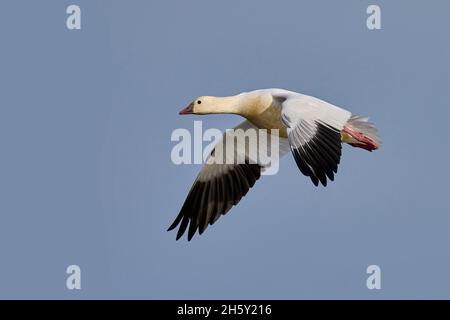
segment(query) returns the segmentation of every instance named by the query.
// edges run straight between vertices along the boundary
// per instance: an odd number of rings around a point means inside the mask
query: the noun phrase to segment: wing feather
[[[318,186],[319,182],[325,187],[327,184],[327,179],[334,181],[334,176],[337,172],[340,161],[342,145],[340,133],[345,124],[351,116],[350,112],[313,97],[298,94],[286,97],[282,102],[281,117],[287,128],[288,138],[292,153],[298,167],[303,174],[311,179],[314,185]]]
[[[188,240],[191,240],[197,231],[201,234],[207,229],[208,225],[212,225],[218,220],[220,216],[224,215],[245,196],[261,176],[263,169],[265,169],[264,165],[252,158],[247,154],[248,148],[238,146],[235,150],[235,155],[225,154],[224,158],[228,160],[231,158],[237,159],[239,151],[244,153],[244,163],[222,164],[210,162],[208,158],[196,179],[178,215],[168,230],[172,230],[179,226],[177,234],[177,241],[188,229]],[[212,151],[209,158],[216,156],[223,156],[223,154],[216,152],[216,148],[223,146],[227,132],[225,134]],[[279,150],[281,156],[287,152],[287,139],[280,138],[280,145]],[[250,128],[258,129],[249,122],[245,121],[234,129],[245,129]],[[265,148],[259,152],[271,155],[270,148],[268,152]]]

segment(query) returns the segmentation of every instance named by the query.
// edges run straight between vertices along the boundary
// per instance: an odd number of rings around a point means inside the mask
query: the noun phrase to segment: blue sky
[[[2,253],[0,297],[53,298],[290,298],[450,298],[449,209],[449,104],[450,58],[448,1],[375,1],[382,10],[382,30],[369,31],[366,27],[368,1],[150,1],[2,1],[0,13],[0,30],[2,41],[0,113],[1,160],[0,249]],[[359,114],[368,115],[377,125],[384,143],[379,151],[371,153],[345,146],[336,181],[325,188],[316,188],[299,171],[290,155],[282,160],[279,174],[262,178],[236,208],[193,241],[175,241],[175,234],[165,231],[178,212],[200,166],[174,166],[170,160],[171,134],[175,128],[193,128],[194,117],[179,117],[178,110],[199,95],[230,95],[251,89],[279,87],[316,96]],[[65,288],[66,266],[77,263],[82,269],[82,291],[70,291]],[[204,128],[230,128],[242,121],[237,116],[202,116]],[[66,30],[66,7],[76,2],[82,9],[82,30]],[[382,290],[366,289],[366,267],[373,264],[382,267]]]

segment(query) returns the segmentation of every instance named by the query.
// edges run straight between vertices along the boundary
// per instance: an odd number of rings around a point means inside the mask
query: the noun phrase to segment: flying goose
[[[309,177],[314,185],[327,185],[327,179],[333,181],[340,161],[342,142],[370,151],[378,149],[381,143],[375,127],[366,117],[354,116],[348,111],[314,97],[282,89],[262,89],[227,97],[200,96],[178,113],[182,115],[191,114],[201,115],[208,114],[237,114],[247,119],[233,129],[265,129],[269,130],[278,129],[279,137],[279,157],[291,151],[298,167],[305,176]],[[178,215],[167,231],[173,230],[179,225],[177,240],[188,230],[188,241],[192,239],[197,230],[202,234],[208,226],[214,224],[220,216],[225,214],[240,201],[259,178],[266,165],[251,157],[246,147],[235,149],[232,155],[225,153],[225,159],[243,156],[244,162],[212,162],[220,144],[224,144],[229,133],[226,132],[210,154],[192,186]]]

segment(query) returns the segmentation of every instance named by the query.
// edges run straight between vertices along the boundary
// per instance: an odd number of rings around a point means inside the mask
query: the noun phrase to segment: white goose
[[[309,177],[315,185],[327,186],[327,178],[333,182],[340,160],[342,142],[371,151],[379,148],[381,143],[374,125],[366,117],[354,116],[348,111],[314,97],[282,89],[263,89],[227,97],[219,97],[203,96],[196,99],[180,112],[180,114],[238,114],[248,119],[234,129],[279,129],[280,156],[291,150],[298,167],[303,174]],[[209,158],[214,157],[218,142],[196,179],[177,217],[168,230],[172,230],[180,224],[177,235],[177,240],[182,236],[188,227],[188,241],[192,239],[198,229],[200,235],[221,216],[227,213],[248,191],[260,177],[264,165],[253,159],[249,159],[247,148],[239,148],[233,152],[243,152],[246,160],[244,163],[209,164]],[[227,133],[221,138],[224,142]]]

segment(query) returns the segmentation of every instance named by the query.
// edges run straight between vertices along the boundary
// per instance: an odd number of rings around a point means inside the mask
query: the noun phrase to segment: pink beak
[[[192,103],[186,107],[179,112],[179,115],[193,114],[193,103]]]

